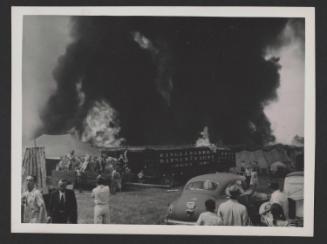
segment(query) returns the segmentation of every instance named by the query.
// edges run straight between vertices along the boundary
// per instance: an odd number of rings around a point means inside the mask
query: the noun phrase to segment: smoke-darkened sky
[[[96,143],[104,139],[111,143],[124,141],[131,145],[154,144],[171,144],[194,143],[204,127],[208,126],[211,142],[222,141],[227,144],[264,144],[274,140],[288,143],[295,134],[303,135],[304,59],[304,21],[299,19],[239,18],[167,18],[87,17],[29,16],[24,18],[23,63],[23,129],[25,138],[30,138],[40,133],[62,133],[74,127],[83,139]]]

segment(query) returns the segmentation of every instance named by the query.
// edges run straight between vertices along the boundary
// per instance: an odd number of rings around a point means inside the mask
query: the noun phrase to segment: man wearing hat
[[[50,214],[52,223],[65,223],[76,224],[77,222],[77,204],[76,197],[74,191],[66,188],[67,184],[67,180],[61,179],[58,183],[58,190],[54,191],[50,196],[49,209]]]
[[[233,186],[228,187],[226,192],[229,196],[229,200],[221,204],[220,205],[217,212],[219,220],[219,225],[230,226],[245,226],[250,224],[250,220],[249,219],[247,210],[245,206],[238,202],[238,198],[241,194],[240,190],[238,186],[234,184]]]
[[[43,197],[40,191],[36,188],[35,184],[35,180],[33,176],[27,176],[26,179],[26,190],[22,195],[23,223],[45,223],[47,222],[45,205]]]

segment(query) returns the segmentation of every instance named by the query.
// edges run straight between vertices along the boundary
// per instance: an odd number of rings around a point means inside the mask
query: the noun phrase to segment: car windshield
[[[190,182],[185,188],[185,190],[192,190],[190,191],[203,190],[212,191],[218,188],[218,184],[209,180],[204,180],[206,181],[200,181]]]

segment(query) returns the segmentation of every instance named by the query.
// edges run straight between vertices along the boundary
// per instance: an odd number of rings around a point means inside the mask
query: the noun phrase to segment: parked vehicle
[[[241,181],[243,186],[245,183],[245,177],[243,176],[231,173],[224,173],[218,172],[216,173],[208,174],[197,176],[189,180],[186,184],[180,197],[170,204],[169,204],[167,216],[165,222],[169,224],[194,225],[202,212],[206,211],[205,206],[205,200],[211,199],[215,201],[217,208],[220,204],[228,199],[226,192],[226,188],[232,184],[236,183],[237,181]],[[257,194],[253,191],[249,191],[249,194],[245,193],[240,198],[240,202],[250,208],[249,214],[251,219],[256,219],[251,214],[259,211],[253,211],[254,208],[258,209],[262,202],[267,201],[267,196],[262,196],[262,194]]]
[[[303,226],[303,213],[304,191],[304,172],[302,171],[298,171],[290,173],[285,177],[284,184],[284,191],[286,194],[289,200],[289,216],[287,216],[291,219],[294,219],[297,223],[298,226]]]

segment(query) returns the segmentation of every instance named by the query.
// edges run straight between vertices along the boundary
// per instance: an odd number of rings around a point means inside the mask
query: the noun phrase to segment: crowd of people
[[[197,225],[212,225],[235,226],[245,226],[250,225],[250,219],[248,215],[247,208],[243,204],[239,203],[238,198],[240,196],[241,192],[238,186],[236,184],[228,187],[228,192],[229,198],[227,201],[220,204],[217,210],[217,213],[215,212],[216,208],[216,203],[214,200],[210,199],[205,202],[205,206],[207,211],[201,213],[197,221]]]
[[[46,202],[40,190],[37,189],[34,176],[29,176],[25,179],[26,189],[22,196],[22,223],[77,223],[77,203],[74,190],[67,188],[67,185],[73,183],[75,189],[81,191],[85,180],[85,176],[88,172],[92,172],[96,174],[96,186],[92,191],[91,197],[94,199],[94,223],[110,223],[109,212],[109,195],[122,190],[122,174],[128,173],[127,161],[128,161],[126,153],[122,154],[119,158],[107,157],[92,157],[88,155],[82,157],[76,156],[73,151],[62,157],[56,167],[56,171],[68,170],[76,172],[76,182],[69,182],[63,178],[59,179],[57,187],[51,191]]]
[[[240,190],[238,185],[234,184],[228,188],[229,198],[226,202],[221,203],[216,210],[216,203],[214,200],[210,199],[205,202],[206,211],[200,214],[196,224],[199,225],[211,225],[234,226],[247,226],[252,225],[252,223],[248,213],[247,207],[239,202],[239,198],[242,194]],[[273,191],[270,200],[264,203],[260,206],[259,213],[261,217],[261,222],[263,226],[271,226],[269,227],[278,226],[280,227],[285,226],[293,226],[292,221],[288,220],[287,215],[288,211],[287,202],[287,198],[285,194],[280,189],[277,183],[272,183],[271,187]]]
[[[22,195],[22,223],[77,223],[78,210],[77,206],[77,202],[74,190],[68,189],[67,186],[68,182],[64,179],[60,179],[56,189],[50,193],[49,199],[46,205],[41,193],[36,186],[35,180],[33,176],[26,177],[26,190]],[[215,200],[207,200],[205,203],[206,211],[200,214],[196,224],[201,225],[245,226],[252,225],[251,217],[251,210],[248,205],[241,201],[242,197],[255,194],[258,182],[258,175],[256,167],[246,167],[241,172],[245,179],[245,181],[238,180],[226,188],[225,192],[229,199],[220,204],[217,209]],[[260,221],[262,225],[269,226],[288,226],[293,224],[288,219],[288,199],[278,182],[274,182],[270,184],[271,193],[269,201],[263,203],[257,211],[260,216]],[[109,201],[111,193],[111,185],[103,175],[99,174],[96,178],[96,186],[92,191],[90,197],[92,197],[94,202],[94,224],[106,224],[110,223],[110,214]],[[114,180],[117,169],[109,164],[113,173],[112,177]],[[78,169],[83,169],[83,163]],[[117,188],[121,188],[121,185]]]
[[[71,151],[71,152],[61,157],[59,162],[56,166],[56,171],[67,170],[78,170],[82,172],[91,171],[101,174],[108,169],[115,167],[121,170],[125,167],[127,167],[127,163],[128,161],[126,152],[120,155],[118,158],[101,156],[91,156],[87,154],[83,156],[75,155],[75,151]]]
[[[91,175],[102,175],[108,182],[111,187],[112,192],[121,191],[123,178],[125,179],[128,178],[130,171],[128,167],[128,161],[126,151],[117,158],[112,157],[96,156],[91,156],[87,155],[83,156],[76,156],[73,151],[68,154],[62,157],[56,167],[56,171],[62,171],[66,170],[75,171],[76,179],[73,186],[81,192],[84,185],[88,183],[86,181],[88,172],[93,174]]]
[[[250,209],[250,206],[242,201],[242,196],[249,196],[257,194],[256,190],[258,182],[258,170],[255,162],[252,166],[244,167],[239,173],[245,177],[245,185],[240,180],[227,187],[225,192],[229,199],[225,202],[221,203],[217,210],[215,201],[210,199],[205,202],[206,211],[200,214],[196,224],[199,225],[212,225],[235,226],[262,225],[263,226],[292,226],[294,225],[293,221],[288,218],[289,214],[289,200],[286,194],[282,189],[282,186],[276,182],[272,182],[269,187],[271,191],[270,197],[269,199],[269,194],[265,194],[268,201],[262,203],[259,209]],[[253,215],[258,214],[260,217],[259,223],[253,223],[251,220],[249,211]]]
[[[78,211],[77,202],[74,190],[68,189],[67,184],[68,182],[64,179],[59,180],[57,189],[51,192],[49,198],[48,206],[47,208],[42,193],[36,187],[34,176],[28,176],[26,179],[26,190],[22,195],[22,223],[46,223],[75,224],[77,223]],[[106,183],[105,178],[100,175],[96,178],[97,186],[92,191],[91,196],[94,200],[94,223],[99,224],[106,224],[110,223],[109,201],[110,195],[110,188]]]
[[[63,179],[59,180],[57,189],[50,193],[48,207],[46,207],[45,202],[41,193],[36,187],[35,180],[31,175],[26,178],[26,190],[22,195],[23,223],[68,223],[73,224],[77,223],[78,210],[76,198],[74,190],[67,189],[67,181]],[[211,225],[234,226],[247,226],[252,224],[249,216],[247,207],[239,201],[241,195],[246,192],[238,182],[236,182],[227,188],[226,192],[229,197],[229,199],[219,205],[218,210],[216,207],[216,202],[210,199],[205,202],[206,211],[201,213],[197,221],[197,225]],[[262,225],[271,226],[288,226],[293,224],[287,220],[288,212],[287,198],[284,192],[282,191],[277,183],[272,183],[270,187],[273,190],[271,195],[270,200],[261,205],[259,212],[261,219]],[[94,224],[110,224],[110,209],[109,204],[110,194],[110,189],[104,177],[100,175],[96,178],[97,186],[90,192],[94,202]]]

